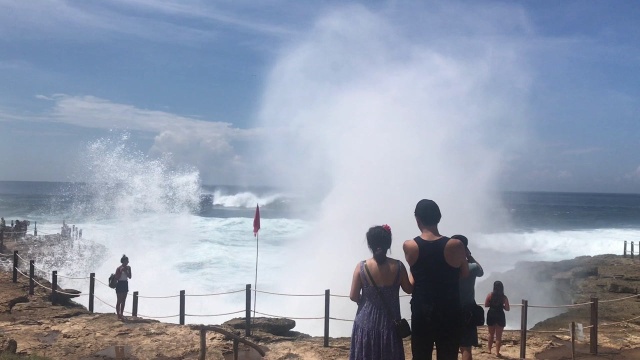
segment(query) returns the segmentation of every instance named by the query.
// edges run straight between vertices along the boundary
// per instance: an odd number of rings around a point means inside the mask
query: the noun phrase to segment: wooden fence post
[[[634,257],[634,241],[631,241],[631,259],[635,258]]]
[[[574,360],[575,360],[575,322],[572,321],[571,324],[571,359]]]
[[[525,360],[526,356],[526,352],[527,330],[527,324],[528,304],[528,300],[522,299],[521,318],[521,323],[520,346],[520,358]]]
[[[245,321],[245,336],[250,336],[251,332],[251,284],[246,284],[246,300]]]
[[[133,294],[132,314],[133,317],[137,317],[138,307],[138,291],[134,291]]]
[[[179,319],[180,325],[184,325],[185,323],[185,290],[181,290],[180,293],[180,317]]]
[[[234,360],[238,360],[239,358],[239,343],[237,339],[233,339],[233,358]]]
[[[598,297],[591,297],[591,309],[590,326],[591,324],[590,333],[590,350],[591,354],[597,355],[598,351],[597,347],[598,345]]]
[[[627,257],[627,242],[625,239],[624,244],[624,248],[623,257]]]
[[[34,260],[30,260],[30,264],[29,279],[30,277],[29,284],[29,295],[34,295],[34,284],[35,286],[34,279],[34,275],[35,269]]]
[[[0,252],[4,252],[4,228],[0,229]]]
[[[37,221],[35,221],[34,224],[34,236],[37,236]]]
[[[95,285],[95,273],[90,273],[90,280],[89,299],[89,310],[92,314],[94,311],[94,305]]]
[[[18,271],[17,271],[19,264],[18,259],[19,259],[17,250],[14,251],[13,271],[13,283],[17,283],[17,277]]]
[[[206,358],[206,329],[202,328],[200,330],[200,349],[199,360],[205,360]]]
[[[36,269],[35,260],[29,260],[29,295],[33,295],[33,289],[35,286],[35,282],[33,278],[35,275]]]
[[[330,290],[326,288],[325,293],[325,306],[324,327],[324,347],[328,347],[329,345],[329,334],[330,312]]]
[[[55,271],[52,271],[51,293],[51,297],[52,305],[56,305],[57,301],[57,271],[53,270]]]

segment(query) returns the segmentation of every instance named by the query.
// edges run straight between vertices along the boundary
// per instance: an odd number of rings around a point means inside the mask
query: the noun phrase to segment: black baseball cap
[[[441,219],[441,213],[438,205],[432,200],[426,199],[421,199],[417,204],[414,213],[415,215],[422,224],[426,226],[437,225]]]

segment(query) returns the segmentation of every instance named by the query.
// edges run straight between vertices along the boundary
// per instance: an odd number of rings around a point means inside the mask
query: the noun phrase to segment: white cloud
[[[93,96],[73,96],[62,94],[57,94],[49,97],[54,101],[54,105],[50,112],[51,119],[60,122],[73,125],[91,128],[136,130],[154,132],[161,132],[167,129],[174,129],[178,128],[196,131],[222,133],[231,135],[237,131],[230,124],[222,122],[210,122],[162,111],[143,109],[130,105],[116,103]]]
[[[205,19],[224,24],[260,33],[281,34],[289,34],[291,31],[280,25],[266,23],[257,19],[244,18],[240,16],[235,16],[230,12],[220,10],[217,6],[200,2],[178,1],[133,0],[113,0],[112,2],[120,4],[127,7],[136,7],[151,12],[168,14],[173,16],[178,15],[194,18]]]
[[[244,153],[247,143],[265,134],[261,129],[238,129],[228,123],[207,121],[162,111],[143,109],[130,105],[116,103],[93,96],[73,96],[62,94],[49,96],[39,95],[36,98],[53,102],[53,106],[42,114],[30,117],[13,115],[7,117],[12,120],[17,120],[64,124],[92,129],[142,132],[153,136],[153,143],[149,150],[150,156],[165,157],[169,154],[174,166],[192,165],[198,168],[205,182],[234,182],[243,176],[243,170],[252,167],[245,163]],[[0,119],[5,115],[0,111]]]
[[[219,9],[219,5],[214,5],[197,1],[169,1],[135,0],[127,1],[113,0],[94,3],[69,1],[65,0],[21,1],[0,0],[0,37],[11,39],[19,38],[98,39],[115,34],[133,35],[144,39],[163,42],[176,42],[185,44],[214,39],[222,32],[230,30],[248,32],[270,36],[282,36],[293,31],[279,24],[274,19],[271,24],[260,17],[247,15],[252,13],[260,14],[260,5],[252,5],[253,11],[242,11],[236,7],[226,10]]]

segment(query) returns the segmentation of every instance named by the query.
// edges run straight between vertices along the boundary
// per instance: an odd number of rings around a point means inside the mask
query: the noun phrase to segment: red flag
[[[257,234],[260,228],[260,216],[259,207],[257,204],[253,224],[253,228],[254,236],[257,236]]]

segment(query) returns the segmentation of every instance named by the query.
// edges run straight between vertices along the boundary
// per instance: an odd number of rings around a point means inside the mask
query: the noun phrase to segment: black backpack
[[[110,288],[116,288],[118,281],[115,276],[116,275],[112,273],[109,278],[108,283]]]

